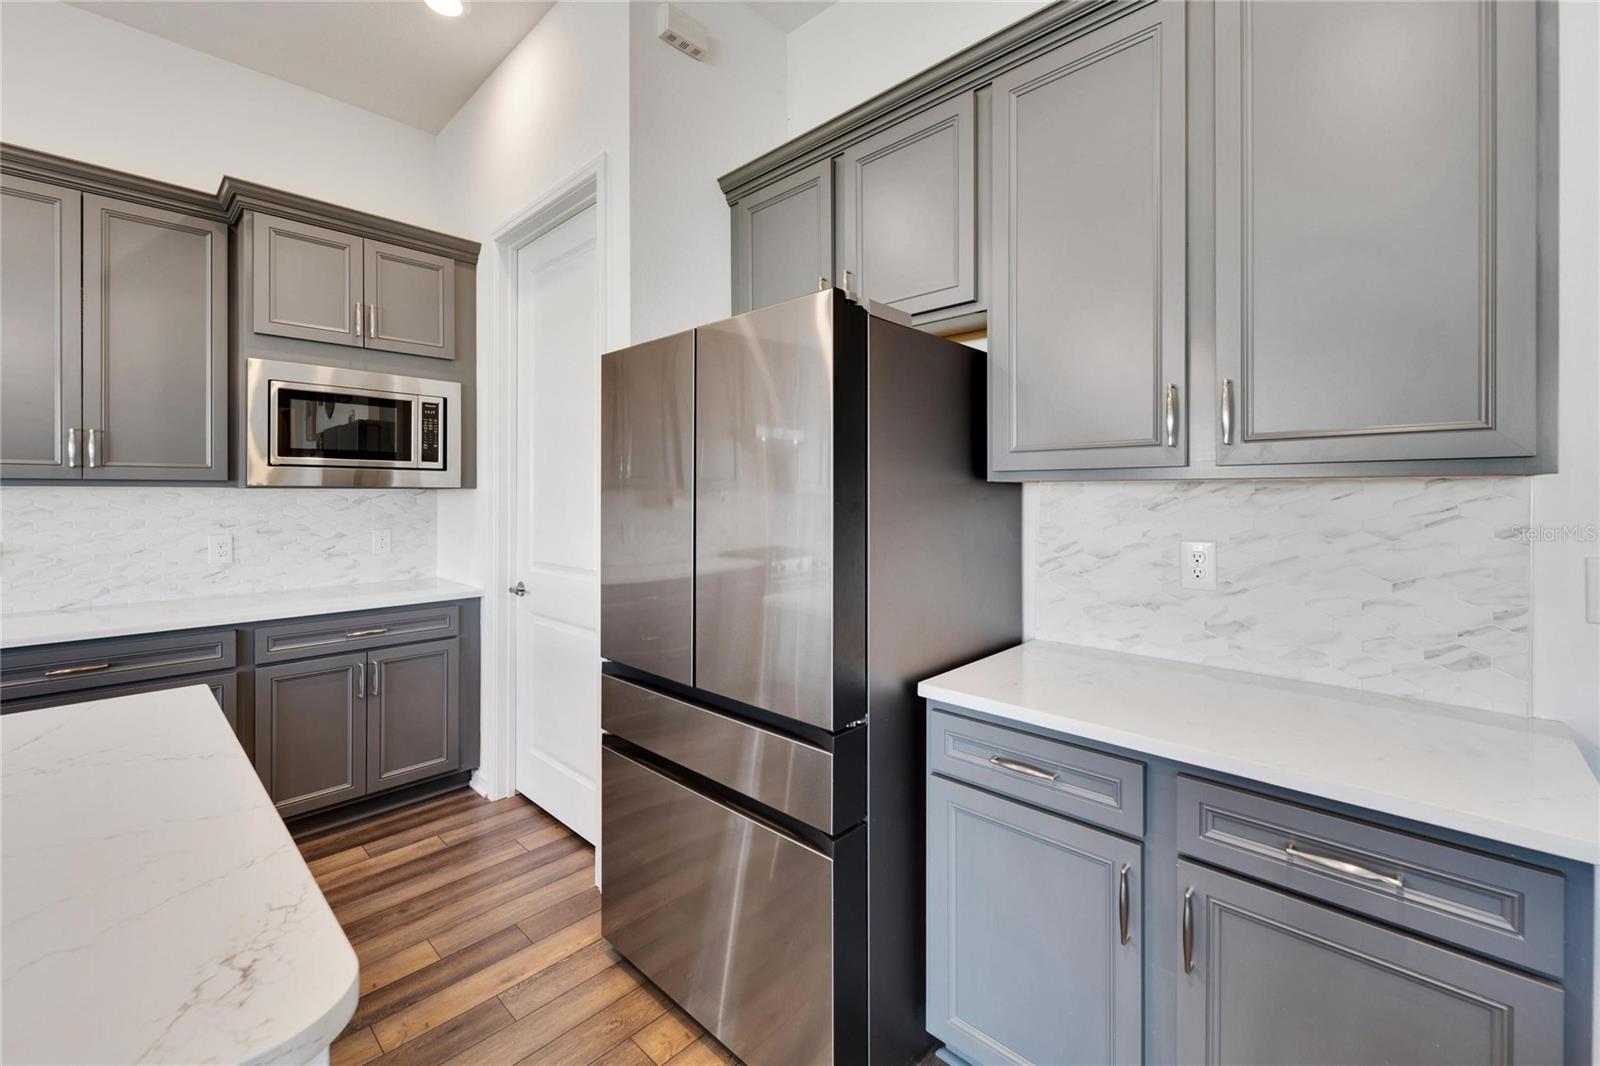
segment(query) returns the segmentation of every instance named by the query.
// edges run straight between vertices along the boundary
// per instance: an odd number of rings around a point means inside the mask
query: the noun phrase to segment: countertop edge
[[[244,1059],[241,1066],[256,1066],[260,1064],[293,1062],[308,1063],[330,1047],[353,1016],[359,1001],[360,989],[359,963],[352,947],[346,938],[344,946],[350,973],[349,983],[342,995],[320,1015],[307,1024],[295,1035]]]
[[[1078,737],[1335,801],[1440,828],[1455,831],[1589,865],[1600,866],[1600,841],[1551,833],[1510,822],[1463,815],[1454,809],[1398,797],[1334,779],[1296,774],[1268,764],[1192,749],[1182,744],[1146,734],[1123,731],[1052,712],[1044,712],[951,689],[924,681],[916,689],[920,697],[1042,730],[1058,736]]]

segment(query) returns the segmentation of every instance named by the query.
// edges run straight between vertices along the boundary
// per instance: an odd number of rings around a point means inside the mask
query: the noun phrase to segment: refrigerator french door
[[[982,353],[871,316],[838,291],[826,291],[605,355],[602,370],[602,834],[602,931],[616,948],[740,1057],[753,1065],[911,1060],[924,1050],[922,930],[923,709],[914,694],[915,681],[1020,640],[1020,493],[983,479]]]

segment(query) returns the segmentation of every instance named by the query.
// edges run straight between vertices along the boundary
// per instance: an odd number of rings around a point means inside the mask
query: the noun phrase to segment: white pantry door
[[[527,593],[515,600],[516,788],[586,840],[596,842],[599,830],[599,654],[598,435],[600,359],[596,298],[596,209],[591,206],[517,251],[517,333],[518,399],[515,579],[526,583]]]

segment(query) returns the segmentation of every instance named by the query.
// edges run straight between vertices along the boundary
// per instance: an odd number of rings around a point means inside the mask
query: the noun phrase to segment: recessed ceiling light
[[[463,0],[425,0],[426,5],[433,11],[443,16],[454,17],[461,15],[465,9]]]

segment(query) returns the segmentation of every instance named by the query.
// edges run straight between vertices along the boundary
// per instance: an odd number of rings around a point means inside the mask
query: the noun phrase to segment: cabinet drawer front
[[[1560,874],[1182,775],[1177,784],[1179,852],[1550,976],[1562,976],[1565,882]]]
[[[1183,908],[1187,890],[1192,965],[1185,966],[1177,936],[1169,949],[1177,984],[1177,1062],[1217,1065],[1236,1063],[1406,1063],[1418,1066],[1458,1066],[1463,1063],[1523,1064],[1563,1062],[1563,991],[1560,986],[1435,945],[1366,920],[1181,860],[1173,908]]]
[[[436,607],[321,618],[272,626],[258,627],[255,631],[255,660],[258,664],[290,660],[310,656],[386,646],[426,639],[441,639],[459,635],[459,607],[452,605]]]
[[[1144,836],[1144,767],[1138,762],[934,710],[929,717],[928,764],[930,772],[966,781],[1020,800],[1137,837]]]
[[[5,652],[0,670],[0,699],[8,701],[191,674],[231,670],[237,661],[235,630],[227,629],[20,649]]]

